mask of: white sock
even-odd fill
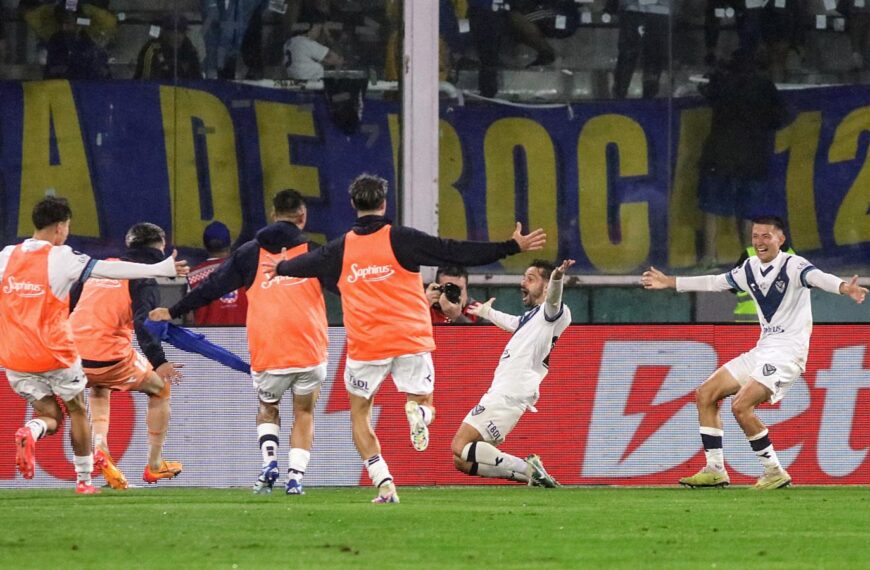
[[[511,471],[525,473],[529,467],[523,459],[503,452],[494,446],[486,442],[478,441],[466,445],[462,453],[462,459],[474,463],[479,463],[491,466],[504,468]]]
[[[257,426],[257,432],[263,460],[263,467],[267,466],[272,461],[277,461],[277,451],[279,444],[279,436],[280,428],[277,424],[271,423],[262,423]]]
[[[419,404],[418,408],[425,425],[430,425],[434,418],[434,414],[433,410],[429,407],[425,405]]]
[[[289,452],[288,473],[288,477],[301,482],[310,459],[310,451],[300,448],[291,448]]]
[[[700,426],[700,432],[705,453],[708,468],[721,472],[724,471],[724,455],[722,447],[722,441],[724,433],[722,429],[704,426]]]
[[[74,456],[74,464],[78,481],[88,483],[86,484],[91,484],[91,474],[93,470],[93,454],[89,454],[88,456]]]
[[[365,465],[369,476],[374,486],[379,487],[387,483],[391,483],[393,479],[387,464],[379,454],[376,454],[365,461]]]
[[[779,470],[782,468],[772,444],[769,439],[768,430],[766,428],[760,433],[748,438],[751,446],[757,457],[766,471]]]
[[[24,425],[31,431],[34,441],[38,440],[46,434],[47,430],[47,425],[44,420],[37,418],[33,418]]]
[[[504,468],[478,463],[473,463],[470,475],[476,475],[487,478],[497,478],[528,483],[529,478],[525,471],[519,472]]]

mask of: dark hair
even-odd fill
[[[752,219],[752,224],[771,225],[777,228],[785,234],[786,232],[786,226],[784,221],[780,217],[772,215],[767,216],[763,216],[757,217]]]
[[[552,273],[556,268],[556,267],[553,263],[546,260],[538,259],[534,259],[529,265],[529,267],[534,267],[540,270],[542,276],[545,280],[549,280]]]
[[[355,178],[349,188],[349,193],[351,197],[353,206],[357,211],[371,211],[382,207],[386,199],[386,195],[388,190],[388,184],[385,179],[372,174],[364,173]]]
[[[441,276],[447,276],[460,278],[464,278],[467,283],[468,277],[468,271],[462,266],[452,265],[438,267],[435,277],[436,284],[439,281]]]
[[[72,216],[72,212],[67,199],[60,197],[49,196],[37,202],[32,211],[32,221],[36,229],[40,230],[54,224],[70,220]]]
[[[125,239],[125,244],[128,248],[151,247],[158,246],[161,242],[165,242],[165,234],[164,230],[155,224],[147,222],[143,222],[132,225],[126,234]]]
[[[296,214],[301,207],[305,205],[304,199],[299,191],[292,189],[284,189],[275,194],[272,201],[274,209],[277,214],[284,215]]]

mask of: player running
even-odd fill
[[[63,400],[70,418],[70,434],[77,480],[76,493],[93,494],[100,491],[92,485],[93,457],[91,443],[91,433],[84,392],[86,381],[69,322],[69,292],[72,286],[91,277],[110,279],[135,279],[184,275],[189,271],[186,262],[175,260],[176,253],[159,263],[149,265],[120,261],[99,261],[74,251],[64,244],[70,232],[71,210],[65,198],[49,197],[37,202],[31,214],[36,230],[33,237],[20,244],[4,248],[0,253],[0,366],[4,368],[11,388],[30,403],[36,415],[15,433],[16,464],[24,479],[32,479],[35,471],[35,442],[56,432],[62,421],[63,412],[56,398]]]
[[[302,482],[309,462],[314,434],[314,410],[327,370],[327,324],[325,304],[320,283],[313,279],[284,278],[268,280],[260,262],[269,255],[280,255],[282,259],[291,259],[306,253],[318,245],[308,241],[302,232],[307,220],[307,209],[301,194],[290,188],[277,193],[273,199],[272,224],[260,230],[254,239],[241,246],[200,285],[169,309],[158,308],[151,313],[152,320],[169,320],[206,305],[231,291],[244,287],[247,295],[247,329],[253,381],[258,394],[257,432],[263,460],[261,471],[253,487],[254,493],[270,493],[279,475],[277,451],[279,446],[280,418],[279,406],[282,396],[290,389],[293,400],[293,417],[285,492],[289,495],[304,495]]]
[[[538,455],[530,454],[525,460],[497,449],[514,428],[526,410],[537,411],[534,406],[539,397],[539,387],[548,372],[550,354],[557,340],[571,323],[571,310],[562,302],[563,276],[576,261],[567,259],[557,268],[547,261],[535,260],[524,273],[520,286],[524,306],[529,309],[521,316],[517,317],[492,309],[494,298],[470,308],[471,312],[492,322],[512,335],[503,352],[488,391],[468,414],[454,436],[451,446],[456,468],[465,474],[527,482],[531,486],[555,487],[559,484],[547,473]]]
[[[848,283],[833,275],[822,272],[802,257],[780,251],[785,239],[783,221],[775,217],[760,217],[752,222],[752,244],[757,253],[739,266],[724,274],[693,277],[671,277],[652,267],[643,274],[641,282],[646,289],[674,288],[678,291],[724,291],[730,289],[748,292],[755,300],[762,334],[755,348],[732,359],[712,374],[696,391],[696,403],[699,416],[700,432],[707,462],[706,466],[693,476],[680,479],[681,484],[691,487],[725,486],[731,483],[725,467],[722,447],[723,429],[718,405],[721,400],[733,394],[732,412],[765,471],[753,487],[760,491],[788,486],[793,479],[781,465],[768,434],[768,430],[755,413],[756,407],[765,402],[775,403],[782,399],[806,367],[812,324],[810,288],[816,287],[831,293],[850,296],[856,303],[863,303],[868,290],[857,285],[857,275]]]
[[[159,301],[158,284],[152,279],[123,280],[113,279],[89,279],[80,290],[74,289],[70,320],[77,349],[80,353],[90,392],[90,409],[94,435],[95,461],[108,484],[115,489],[127,489],[128,482],[109,452],[108,439],[111,391],[137,391],[148,395],[146,422],[148,433],[148,460],[141,478],[148,483],[176,477],[183,469],[181,462],[164,460],[162,454],[170,419],[170,384],[182,376],[175,365],[167,361],[160,342],[152,337],[144,326],[149,311],[156,307]],[[154,262],[164,258],[165,233],[159,226],[149,223],[137,223],[129,229],[125,238],[126,252],[123,259],[127,261]],[[133,330],[146,357],[132,347]]]

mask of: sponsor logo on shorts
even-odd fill
[[[485,411],[485,407],[481,405],[478,404],[472,409],[471,414],[472,416],[476,416],[484,412]]]
[[[2,290],[4,294],[10,294],[14,293],[20,297],[30,298],[45,295],[44,287],[40,284],[32,283],[24,281],[16,281],[13,276],[8,276],[7,283]]]
[[[501,435],[500,431],[496,425],[492,421],[488,421],[486,428],[486,431],[491,435],[493,439],[497,440],[501,439]]]
[[[396,272],[391,265],[369,265],[362,268],[356,264],[352,264],[350,268],[352,275],[347,276],[347,283],[354,283],[360,279],[367,282],[373,282],[385,280],[391,277]]]
[[[356,388],[363,390],[368,390],[368,382],[364,380],[351,376],[349,381],[350,385]]]
[[[775,373],[777,370],[775,366],[771,364],[765,364],[763,368],[763,373],[765,376],[769,376]]]
[[[510,358],[510,353],[509,349],[505,349],[502,354],[501,357],[501,359],[505,359]]]
[[[260,389],[258,393],[261,399],[268,400],[273,400],[277,399],[276,395],[270,392]]]

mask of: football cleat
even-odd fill
[[[76,494],[89,495],[99,494],[101,490],[93,485],[91,482],[79,481],[76,483],[75,492]]]
[[[94,453],[94,464],[100,471],[106,481],[112,489],[123,490],[128,488],[128,482],[122,471],[117,467],[109,454],[100,449],[96,449]]]
[[[717,470],[706,466],[692,476],[682,478],[678,481],[681,485],[692,488],[715,487],[725,487],[730,485],[730,478],[725,470]]]
[[[529,468],[529,478],[528,485],[550,488],[554,488],[561,485],[554,478],[547,473],[539,457],[535,454],[530,454],[525,460]]]
[[[287,495],[305,495],[301,481],[291,478],[286,482],[285,491]]]
[[[782,468],[777,469],[767,470],[766,469],[763,475],[759,478],[752,488],[752,489],[761,491],[777,489],[786,487],[790,485],[792,480],[789,474]]]
[[[151,470],[150,466],[146,466],[143,474],[142,479],[148,483],[155,483],[162,479],[170,479],[175,477],[182,472],[182,464],[179,462],[163,460],[159,469],[155,471]]]
[[[253,492],[256,494],[267,494],[271,493],[275,482],[279,476],[278,464],[276,460],[274,460],[263,466],[257,480],[253,486]]]
[[[26,427],[20,427],[15,434],[16,460],[16,465],[22,476],[26,479],[33,479],[35,471],[35,442],[31,430]]]
[[[379,490],[379,495],[370,502],[377,504],[394,503],[398,503],[400,502],[394,483],[389,483],[382,486]]]
[[[410,435],[412,444],[415,450],[421,452],[427,449],[429,442],[429,430],[423,419],[419,404],[416,401],[410,400],[405,403],[405,411],[411,430]]]

